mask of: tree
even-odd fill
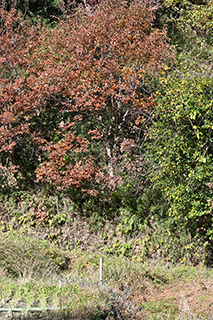
[[[153,170],[150,176],[153,184],[161,189],[169,206],[168,212],[164,212],[164,216],[169,216],[171,221],[181,227],[190,229],[194,235],[202,228],[211,234],[212,222],[212,193],[213,151],[212,145],[213,137],[213,84],[211,72],[203,66],[201,68],[198,64],[192,63],[190,67],[181,63],[174,71],[167,76],[161,78],[163,88],[158,93],[155,122],[149,134],[150,140],[147,146],[147,150]]]
[[[169,52],[165,30],[161,31],[153,28],[154,10],[149,2],[134,2],[129,5],[122,1],[111,2],[103,1],[94,9],[80,7],[75,13],[60,23],[58,29],[53,31],[48,41],[49,50],[48,55],[49,64],[45,69],[46,77],[54,89],[54,95],[57,91],[63,98],[63,110],[69,113],[71,118],[77,113],[82,116],[82,126],[89,128],[85,135],[90,145],[94,145],[98,139],[102,144],[100,151],[105,156],[105,161],[98,166],[102,173],[103,181],[115,186],[119,179],[116,174],[116,170],[121,166],[119,162],[122,144],[125,141],[131,145],[135,137],[136,126],[135,121],[139,124],[148,110],[153,109],[154,99],[148,77],[155,76],[157,72],[163,68],[168,58]],[[49,179],[55,174],[55,170],[47,172],[48,160],[37,171],[39,179]],[[68,151],[66,155],[68,163],[72,157]],[[58,184],[62,186],[62,181],[58,176]],[[101,173],[97,170],[99,183]],[[90,127],[92,118],[94,127]],[[63,128],[66,130],[66,123]]]
[[[155,10],[148,1],[135,1],[130,4],[122,1],[103,1],[94,8],[79,6],[75,12],[64,17],[55,28],[41,26],[38,22],[33,25],[13,9],[8,12],[1,6],[1,19],[2,23],[0,56],[1,86],[0,104],[1,108],[1,145],[2,165],[7,167],[10,162],[19,170],[20,150],[25,150],[24,146],[31,143],[37,163],[41,162],[41,166],[36,171],[39,180],[50,181],[63,190],[73,185],[96,195],[94,184],[113,187],[122,182],[123,158],[124,151],[132,148],[140,125],[149,110],[153,108],[154,98],[149,79],[157,74],[163,68],[171,53],[167,42],[166,31],[152,28]],[[40,158],[38,147],[48,159]]]
[[[29,52],[34,46],[37,39],[36,26],[34,27],[23,20],[22,14],[16,12],[15,8],[13,8],[8,12],[4,4],[0,5],[0,21],[1,25],[0,34],[0,144],[1,166],[1,186],[3,189],[18,184],[15,175],[18,171],[18,166],[15,162],[15,150],[20,143],[22,144],[30,132],[29,128],[31,123],[27,121],[30,117],[30,115],[35,109],[31,103],[31,97],[33,96],[33,92],[26,91],[25,80],[27,76],[27,70],[30,65]]]

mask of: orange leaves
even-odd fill
[[[35,28],[22,18],[21,14],[13,8],[8,12],[2,3],[0,7],[1,28],[0,33],[0,124],[1,128],[0,133],[0,150],[5,152],[3,154],[9,153],[17,144],[23,135],[29,134],[29,115],[35,107],[36,103],[34,103],[35,94],[33,91],[31,86],[30,90],[27,90],[26,82],[27,74],[26,69],[30,70],[30,65],[34,64],[29,56],[28,52],[29,50],[28,45],[32,47],[30,43],[34,43],[37,37]]]
[[[97,193],[91,187],[93,182],[103,183],[104,179],[109,176],[106,168],[109,167],[111,186],[121,183],[122,179],[113,175],[116,171],[116,162],[112,159],[117,159],[122,152],[130,150],[134,145],[133,139],[129,139],[132,128],[129,121],[136,121],[137,126],[143,122],[139,112],[153,107],[154,99],[150,90],[144,91],[144,85],[149,77],[163,67],[170,54],[164,32],[152,28],[154,16],[150,1],[132,1],[128,6],[122,0],[103,0],[92,9],[79,8],[69,16],[64,13],[64,18],[59,21],[57,28],[39,27],[39,24],[31,25],[12,9],[9,14],[0,6],[0,15],[5,22],[0,34],[0,140],[0,147],[9,152],[26,136],[44,152],[48,154],[48,161],[44,162],[37,171],[38,180],[51,181],[60,188],[67,188],[72,185],[79,187],[83,185],[84,190],[91,194]],[[102,164],[98,159],[93,159],[92,155],[99,157],[96,145],[100,148],[104,160]],[[105,170],[105,176],[100,181],[100,173],[101,169]]]
[[[61,160],[60,154],[58,154],[58,158],[57,160],[50,158],[50,161],[44,163],[41,167],[36,170],[37,176],[37,181],[42,180],[47,182],[52,181],[57,187],[59,189],[69,188],[70,186],[74,186],[78,188],[81,186],[84,186],[90,183],[94,178],[97,170],[94,165],[92,159],[83,159],[72,164],[65,165],[65,160]],[[95,191],[93,192],[98,194]]]
[[[92,13],[84,12],[76,13],[80,20],[71,18],[68,25],[63,20],[61,23],[62,29],[67,42],[71,45],[65,49],[70,52],[72,59],[66,65],[67,73],[74,69],[77,77],[78,81],[72,83],[70,87],[78,98],[75,103],[83,110],[87,110],[93,108],[97,112],[110,96],[122,91],[124,93],[118,98],[125,104],[134,98],[135,87],[130,84],[133,79],[137,83],[141,77],[141,65],[147,73],[147,66],[151,66],[154,61],[156,68],[161,68],[161,60],[166,58],[165,52],[168,47],[163,32],[156,33],[152,31],[153,13],[148,2],[144,1],[143,4],[135,1],[128,7],[124,2],[120,1],[113,2],[109,7],[108,1],[102,1]],[[151,33],[155,33],[154,38]],[[158,54],[153,54],[158,50]],[[130,99],[125,98],[128,95]],[[55,39],[57,44],[58,39]]]
[[[153,108],[154,98],[149,90],[144,89],[146,78],[161,69],[169,57],[168,46],[166,41],[165,32],[152,29],[154,14],[149,1],[133,1],[128,7],[124,1],[110,1],[103,0],[92,10],[83,9],[77,10],[75,14],[60,21],[58,30],[52,33],[52,38],[46,37],[45,43],[46,51],[45,57],[49,57],[46,62],[43,73],[40,77],[48,89],[48,94],[52,93],[52,87],[63,96],[62,113],[64,109],[71,114],[77,112],[79,116],[83,114],[86,119],[94,118],[99,126],[86,130],[91,138],[91,143],[98,143],[99,138],[103,140],[102,150],[105,154],[110,172],[109,176],[107,172],[101,181],[112,187],[123,182],[119,177],[113,176],[117,162],[113,160],[119,157],[119,153],[127,152],[135,146],[134,140],[129,138],[127,133],[131,117],[139,126],[144,119],[140,115],[140,110],[148,110]],[[86,182],[96,181],[98,169],[94,167],[92,159],[89,155],[86,140],[75,140],[73,136],[77,134],[73,131],[72,139],[68,141],[68,136],[64,136],[61,142],[50,144],[49,153],[49,160],[36,173],[42,172],[43,179],[47,179],[46,172],[53,181],[58,185],[66,187],[70,185],[78,186]],[[64,131],[74,129],[64,126],[62,122],[59,127]],[[60,60],[55,58],[60,50]],[[106,164],[99,164],[100,166],[106,168]],[[82,161],[77,161],[79,156]],[[87,188],[83,190],[91,190]]]
[[[7,111],[7,110],[1,115],[0,116],[0,122],[3,124],[8,124],[13,122],[17,119],[16,118],[13,112]]]
[[[47,149],[49,153],[49,159],[47,162],[43,163],[41,167],[36,170],[38,182],[40,180],[47,181],[45,182],[51,181],[56,184],[58,189],[68,188],[71,186],[79,187],[88,183],[95,177],[96,171],[92,158],[83,157],[82,155],[87,151],[87,143],[86,139],[80,137],[76,137],[70,133],[65,135],[63,141],[59,141],[58,143],[50,145]],[[76,162],[75,155],[76,153],[80,153],[82,159]]]
[[[92,138],[92,140],[96,139],[100,139],[102,136],[100,132],[96,129],[94,130],[89,130],[88,133],[89,134],[93,135],[92,136],[91,140]]]
[[[124,139],[120,146],[121,152],[125,152],[123,151],[127,152],[132,148],[136,146],[134,140],[130,139]]]
[[[135,124],[138,125],[143,123],[144,121],[144,117],[143,117],[139,115],[135,121]]]

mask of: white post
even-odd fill
[[[102,287],[102,258],[100,258],[100,287]]]

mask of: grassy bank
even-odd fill
[[[160,319],[164,320],[173,319],[211,319],[213,315],[213,270],[206,267],[201,263],[196,266],[187,263],[171,264],[162,259],[147,259],[143,261],[139,261],[133,257],[119,256],[115,254],[110,254],[91,246],[90,250],[83,250],[79,247],[71,249],[60,248],[49,241],[40,239],[35,235],[22,235],[17,231],[1,233],[0,242],[0,319],[6,319],[9,313],[10,318],[29,319],[136,319]],[[103,257],[103,287],[99,283],[99,258]]]

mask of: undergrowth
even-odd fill
[[[102,227],[94,229],[92,218],[79,215],[68,199],[59,200],[55,197],[46,198],[35,195],[24,200],[24,197],[18,200],[2,204],[5,218],[1,220],[0,243],[0,306],[6,310],[13,309],[22,309],[22,313],[16,312],[22,319],[37,318],[45,319],[47,313],[50,319],[95,319],[99,320],[128,319],[196,320],[209,319],[208,308],[212,317],[213,276],[210,263],[211,251],[209,241],[203,242],[193,237],[189,232],[173,227],[167,222],[151,217],[145,221],[139,220],[127,210],[120,210],[120,216],[111,221],[106,220]],[[29,207],[40,208],[42,202],[42,210],[47,213],[45,220],[39,220],[38,216],[27,214]],[[103,258],[103,287],[99,282],[99,258]],[[8,314],[0,310],[0,320]],[[194,300],[189,300],[190,294]],[[26,221],[22,217],[29,217]],[[197,282],[199,287],[194,287]]]

